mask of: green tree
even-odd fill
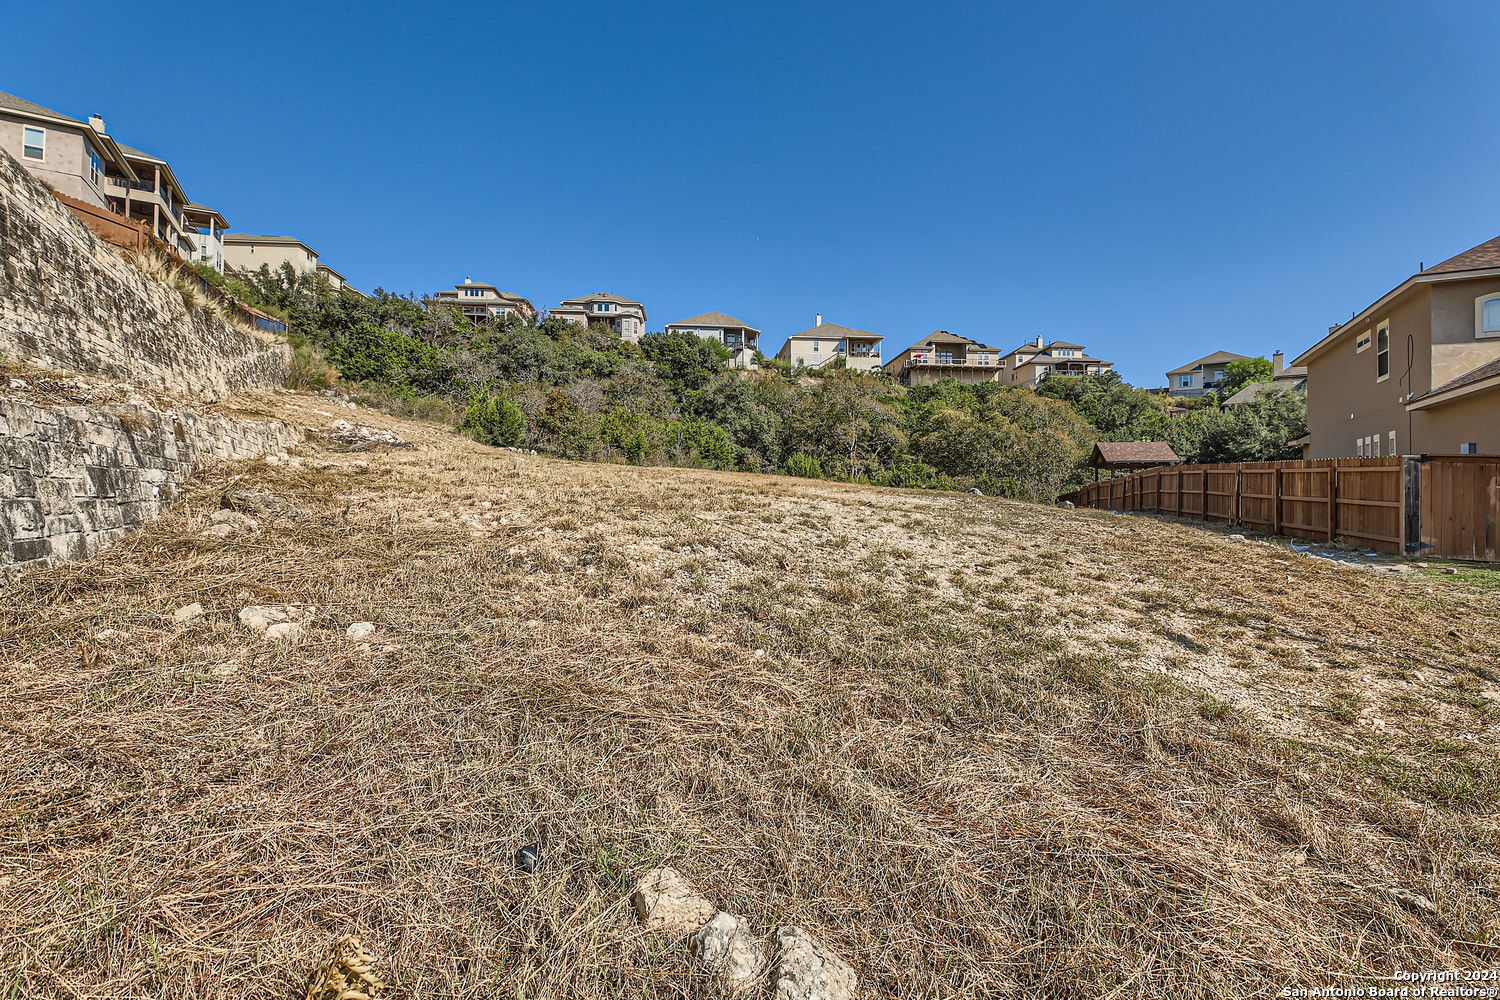
[[[786,461],[784,470],[787,475],[806,478],[823,478],[823,471],[821,463],[818,458],[802,452],[797,452],[790,456]]]
[[[517,446],[524,440],[527,425],[525,415],[515,402],[503,396],[475,391],[471,397],[459,426],[481,443],[497,446]]]
[[[1219,391],[1222,397],[1226,398],[1247,385],[1258,382],[1270,381],[1274,376],[1274,368],[1271,362],[1262,356],[1248,359],[1232,361],[1225,366],[1225,375],[1223,383]]]

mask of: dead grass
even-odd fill
[[[872,997],[1204,997],[1274,995],[1287,985],[1350,984],[1402,970],[1493,966],[1500,882],[1492,690],[1500,653],[1496,592],[1455,577],[1381,578],[1172,524],[984,499],[744,475],[578,464],[518,456],[363,410],[355,418],[401,429],[419,448],[238,469],[239,482],[294,498],[308,516],[218,543],[196,537],[225,480],[208,477],[166,517],[89,563],[26,576],[0,608],[0,758],[7,762],[0,821],[0,996],[296,996],[339,938],[357,934],[393,997],[673,997],[710,995],[680,952],[640,937],[622,905],[633,877],[666,859],[758,928],[797,922],[827,937],[857,968]],[[300,602],[321,609],[310,638],[288,648],[249,639],[234,617],[240,606]],[[235,406],[323,426],[322,401],[279,394]],[[545,857],[537,875],[514,871],[512,852],[537,841]],[[342,637],[357,619],[380,626],[366,646]],[[179,627],[169,613],[197,600],[208,614]]]

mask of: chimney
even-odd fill
[[[1273,377],[1282,375],[1284,368],[1284,353],[1278,350],[1273,353],[1271,360],[1273,367]]]
[[[815,327],[823,325],[823,319],[820,312],[815,314]]]
[[[472,276],[466,276],[465,279],[464,284],[472,284]]]
[[[1038,336],[1035,340],[1035,346],[1039,349],[1044,346],[1044,337]]]
[[[91,129],[98,134],[105,135],[106,133],[105,120],[100,116],[96,114],[89,117],[88,122]]]

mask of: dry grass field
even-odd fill
[[[1377,574],[1165,521],[951,494],[887,490],[763,476],[568,463],[484,448],[435,428],[278,393],[239,406],[323,427],[336,415],[394,428],[417,448],[340,454],[309,444],[299,461],[210,472],[169,515],[88,563],[33,573],[0,593],[0,997],[293,997],[339,935],[357,933],[395,997],[712,997],[682,949],[639,934],[624,899],[639,873],[665,861],[761,930],[792,922],[815,930],[855,966],[869,997],[1226,997],[1275,995],[1288,985],[1353,985],[1408,970],[1500,967],[1500,591],[1491,572]],[[199,535],[226,488],[271,490],[302,510],[223,540]],[[236,617],[247,604],[311,604],[312,628],[290,644],[254,637]],[[535,841],[544,855],[536,874],[516,871],[512,852]],[[177,624],[171,612],[196,601],[206,614]],[[345,637],[353,621],[377,624],[368,641]]]

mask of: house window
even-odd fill
[[[1360,353],[1369,348],[1371,344],[1371,335],[1368,331],[1359,335],[1356,341],[1356,353]]]
[[[1374,457],[1379,457],[1381,453],[1381,440],[1379,434],[1370,436],[1369,456]]]
[[[1493,338],[1500,337],[1500,294],[1491,294],[1477,298],[1475,310],[1476,316],[1476,336],[1483,338]]]
[[[23,131],[23,156],[27,158],[40,160],[44,159],[46,133],[42,128],[25,127]]]
[[[469,289],[465,289],[465,295],[473,297],[479,297],[483,295],[483,290],[471,288]]]
[[[1392,430],[1388,432],[1388,442],[1387,455],[1397,455],[1397,444],[1396,431]]]
[[[1459,454],[1470,455],[1477,454],[1477,443],[1473,442],[1461,443],[1459,446]]]
[[[815,353],[819,352],[820,348],[820,342],[815,339],[812,343],[812,351]]]
[[[1390,375],[1389,324],[1383,323],[1377,328],[1376,337],[1377,365],[1377,382],[1386,378]]]
[[[97,188],[100,184],[100,178],[103,171],[102,160],[91,143],[86,143],[86,150],[89,162],[89,175],[92,185]]]
[[[1180,375],[1178,384],[1180,388],[1191,388],[1193,384],[1193,375]]]

